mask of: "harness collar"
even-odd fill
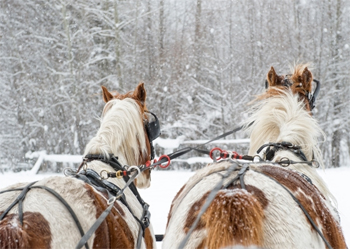
[[[268,143],[263,145],[257,150],[257,154],[259,154],[266,146],[267,148],[265,152],[264,151],[265,159],[271,162],[274,157],[275,157],[275,153],[280,150],[288,150],[294,153],[295,154],[304,161],[306,162],[308,161],[305,154],[302,151],[300,146],[298,145],[293,145],[292,143],[282,141],[284,142],[278,143]]]

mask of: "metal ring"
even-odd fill
[[[85,172],[87,169],[87,164],[88,163],[84,162],[83,167],[82,167]]]
[[[116,178],[119,179],[123,178],[123,171],[120,170],[116,172]]]
[[[320,166],[320,164],[317,160],[313,159],[311,161],[313,167],[315,168],[319,168]],[[315,163],[315,167],[314,165]]]
[[[261,162],[262,160],[262,159],[259,155],[255,155],[254,157],[253,155],[253,162]]]
[[[283,167],[287,167],[290,166],[291,162],[291,160],[290,159],[286,157],[282,157],[278,163]],[[287,163],[283,163],[283,160],[287,161]]]
[[[72,169],[68,167],[66,168],[64,168],[63,171],[64,175],[67,176],[71,176],[76,175],[75,171]]]
[[[167,155],[161,155],[163,156],[159,157],[158,162],[162,160],[164,158],[168,159],[167,160],[167,164],[165,165],[159,164],[159,167],[163,168],[167,168],[170,164],[170,157]]]
[[[212,160],[220,160],[221,158],[221,156],[219,156],[219,157],[214,159],[213,156],[213,152],[217,150],[221,153],[223,152],[220,148],[216,147],[214,148],[210,151],[209,155]]]
[[[108,171],[106,170],[102,170],[100,173],[100,177],[103,179],[108,179],[109,178],[108,173]],[[104,176],[103,175],[104,171],[106,173],[106,177]]]
[[[136,166],[130,166],[128,169],[129,173],[132,169],[136,169],[138,171],[137,175],[141,174],[140,173],[140,169]]]
[[[107,204],[109,205],[113,203],[117,200],[117,197],[113,197],[109,199],[108,198]]]

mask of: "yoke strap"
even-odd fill
[[[38,181],[36,181],[29,184],[23,188],[11,189],[3,191],[0,192],[0,194],[2,193],[14,191],[22,191],[12,204],[8,207],[0,217],[0,220],[2,220],[14,206],[18,203],[19,220],[23,226],[23,199],[24,201],[26,195],[30,189],[37,188],[43,189],[50,193],[58,199],[67,209],[70,213],[82,237],[84,235],[84,231],[79,221],[79,220],[74,211],[61,195],[60,195],[54,190],[45,186],[32,186]],[[85,245],[85,249],[89,249],[88,243],[87,242],[82,245],[86,244]]]
[[[0,221],[4,218],[13,207],[17,204],[19,205],[18,211],[19,213],[19,219],[21,223],[22,227],[23,225],[23,200],[24,200],[27,193],[30,189],[31,186],[37,182],[35,181],[20,189],[15,189],[18,190],[22,190],[22,191],[17,197],[13,203],[6,209],[0,217]],[[6,191],[2,191],[1,193],[13,191],[16,191],[14,190],[10,190]]]
[[[230,184],[235,184],[235,182],[239,180],[240,182],[241,188],[246,190],[246,187],[244,181],[244,177],[246,173],[249,169],[249,165],[243,165],[239,172],[238,173],[234,178],[224,185],[223,186],[224,189],[228,188]]]

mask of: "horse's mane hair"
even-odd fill
[[[267,142],[280,142],[285,141],[293,144],[300,145],[308,160],[311,160],[314,152],[314,157],[323,165],[323,159],[318,144],[318,138],[325,135],[324,134],[316,120],[313,118],[305,108],[304,102],[300,101],[298,95],[293,95],[291,91],[284,91],[276,88],[276,90],[282,93],[274,97],[267,98],[255,103],[251,111],[252,114],[247,123],[248,124],[254,121],[254,123],[249,127],[247,129],[250,134],[251,140],[251,145],[249,154],[254,154],[260,146]]]
[[[299,80],[299,78],[302,74],[305,68],[308,67],[310,69],[311,69],[310,67],[310,63],[307,63],[303,64],[296,64],[292,67],[291,67],[290,71],[291,69],[291,80],[294,82],[298,82]]]
[[[129,97],[122,100],[116,99],[111,100],[105,105],[102,118],[101,119],[101,126],[96,135],[87,145],[85,149],[84,155],[98,153],[102,154],[107,158],[109,157],[109,153],[111,153],[118,157],[119,160],[122,165],[127,163],[131,165],[138,165],[138,161],[141,155],[147,155],[147,148],[142,116],[140,112],[140,108],[137,102]]]
[[[249,154],[255,155],[259,147],[266,143],[273,142],[289,142],[293,144],[301,146],[301,149],[310,162],[313,157],[323,169],[324,167],[323,158],[318,143],[318,139],[325,136],[317,121],[310,114],[305,108],[305,103],[299,100],[298,94],[293,95],[290,90],[285,91],[276,88],[275,90],[282,92],[273,97],[261,99],[252,106],[251,115],[245,126],[246,130],[250,135],[251,140]],[[336,200],[329,190],[325,183],[313,168],[307,165],[301,164],[298,164],[289,166],[311,177],[313,181],[322,193],[336,204]],[[254,123],[249,126],[252,122]]]

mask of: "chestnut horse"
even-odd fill
[[[247,161],[225,160],[210,164],[195,173],[174,197],[169,213],[167,226],[163,242],[163,248],[206,248],[210,249],[240,247],[277,248],[346,248],[337,212],[332,203],[333,197],[326,185],[315,170],[316,162],[323,164],[317,141],[322,132],[317,122],[310,114],[313,104],[310,106],[312,74],[304,65],[297,65],[292,76],[278,76],[272,67],[267,76],[267,91],[258,97],[252,110],[252,115],[247,125],[251,141],[250,155],[260,154],[253,157],[260,160]]]
[[[112,95],[106,88],[102,87],[105,104],[101,120],[101,124],[96,136],[88,143],[85,150],[82,170],[73,177],[52,176],[33,183],[17,183],[0,191],[0,248],[74,248],[82,238],[87,231],[92,228],[99,217],[110,207],[109,213],[93,231],[81,245],[87,248],[156,248],[156,243],[152,226],[143,222],[148,205],[140,198],[135,187],[146,188],[150,186],[150,170],[144,170],[134,181],[135,185],[130,181],[130,185],[126,187],[126,181],[122,178],[110,178],[106,180],[106,172],[112,175],[116,172],[115,165],[144,165],[151,158],[151,139],[148,134],[147,127],[150,117],[145,103],[146,99],[146,92],[143,83],[139,83],[135,90],[124,95],[116,93]],[[123,189],[121,198],[112,203],[107,201],[113,196],[113,189]],[[129,170],[120,171],[127,175],[132,171],[130,166]]]

